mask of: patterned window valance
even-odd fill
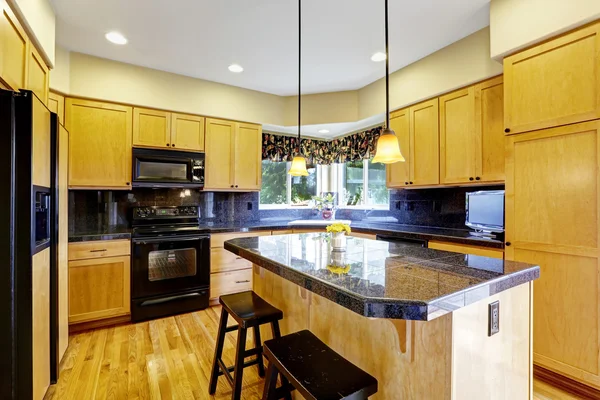
[[[302,139],[300,151],[309,164],[323,164],[342,163],[371,158],[375,154],[377,138],[380,136],[382,127],[378,127],[329,141],[312,139]],[[297,138],[267,133],[263,133],[262,159],[276,162],[285,161],[291,161],[297,149]]]

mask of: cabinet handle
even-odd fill
[[[90,250],[90,252],[104,252],[108,250],[106,249],[97,249],[93,250]]]
[[[238,188],[238,185],[235,185],[235,188]]]
[[[511,242],[506,242],[505,245],[507,246],[511,246]]]
[[[166,146],[169,147],[170,147],[170,143],[167,143]]]
[[[405,182],[405,185],[408,185],[409,183],[410,182]]]
[[[170,145],[173,147],[175,147],[175,144]]]
[[[414,183],[411,181],[408,183],[412,185]]]
[[[482,179],[479,177],[474,178],[477,180],[478,180]]]
[[[248,283],[251,281],[247,280],[244,280],[240,281],[235,281],[235,283]]]
[[[235,187],[233,186],[235,185],[231,185],[231,188]]]
[[[475,179],[473,177],[469,177],[469,180],[472,181]]]
[[[504,131],[505,133],[509,133],[510,131],[509,127],[508,129],[507,127]]]
[[[130,182],[126,182],[126,185],[129,186],[132,184]]]
[[[240,260],[244,258],[241,257],[236,257],[236,260]]]

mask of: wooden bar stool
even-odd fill
[[[214,394],[216,390],[218,377],[224,375],[233,389],[232,400],[240,400],[242,384],[243,368],[258,364],[259,376],[264,377],[265,373],[262,355],[263,351],[260,335],[260,325],[270,323],[274,339],[281,337],[278,321],[283,318],[283,312],[266,302],[252,291],[248,291],[234,294],[221,296],[219,300],[222,308],[214,359],[209,386],[209,394]],[[238,331],[235,365],[227,368],[222,360],[222,355],[226,332]],[[254,333],[255,348],[246,351],[247,330],[253,327]],[[228,315],[232,317],[238,324],[227,328]],[[254,360],[244,361],[249,356],[256,356]]]
[[[295,389],[306,399],[313,400],[336,400],[340,399],[357,400],[366,399],[377,392],[378,384],[376,379],[347,360],[331,349],[308,330],[304,330],[264,342],[264,353],[269,363],[263,396],[263,400],[276,400],[288,395]],[[282,386],[277,388],[277,376],[282,374]],[[285,382],[283,378],[291,383]]]

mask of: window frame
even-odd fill
[[[312,209],[312,205],[296,205],[292,204],[292,176],[288,173],[291,167],[291,162],[286,160],[286,204],[263,204],[259,202],[259,210],[288,209]],[[316,195],[322,192],[322,166],[317,164],[315,165],[316,181]],[[259,194],[260,197],[260,191]]]
[[[342,209],[373,210],[373,209],[380,210],[390,210],[389,197],[389,188],[388,191],[388,204],[370,204],[366,203],[368,196],[364,196],[361,200],[361,204],[354,205],[340,205],[338,202],[338,209]],[[336,185],[337,192],[340,193],[345,189],[344,180],[344,175],[341,169],[346,167],[346,163],[338,163],[340,164],[335,164],[337,169]],[[363,185],[363,192],[368,194],[369,186],[369,161],[372,159],[363,159],[362,179]]]

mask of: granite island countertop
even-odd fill
[[[487,239],[471,236],[468,230],[416,226],[385,222],[352,221],[351,228],[357,232],[383,235],[400,238],[427,240],[436,240],[494,248],[503,248],[505,244],[500,240]],[[277,230],[297,228],[306,229],[313,229],[325,231],[325,227],[321,225],[305,225],[299,226],[289,225],[290,220],[272,219],[250,222],[233,222],[199,223],[204,233],[212,233],[247,232],[265,230]],[[125,239],[131,238],[131,228],[124,226],[115,226],[69,232],[69,242],[102,240]]]
[[[332,252],[326,234],[307,233],[232,239],[224,243],[226,249],[308,290],[366,317],[400,319],[428,321],[498,293],[539,278],[540,271],[539,266],[472,255],[460,254],[417,247],[406,244],[358,238],[348,238],[345,252]]]

